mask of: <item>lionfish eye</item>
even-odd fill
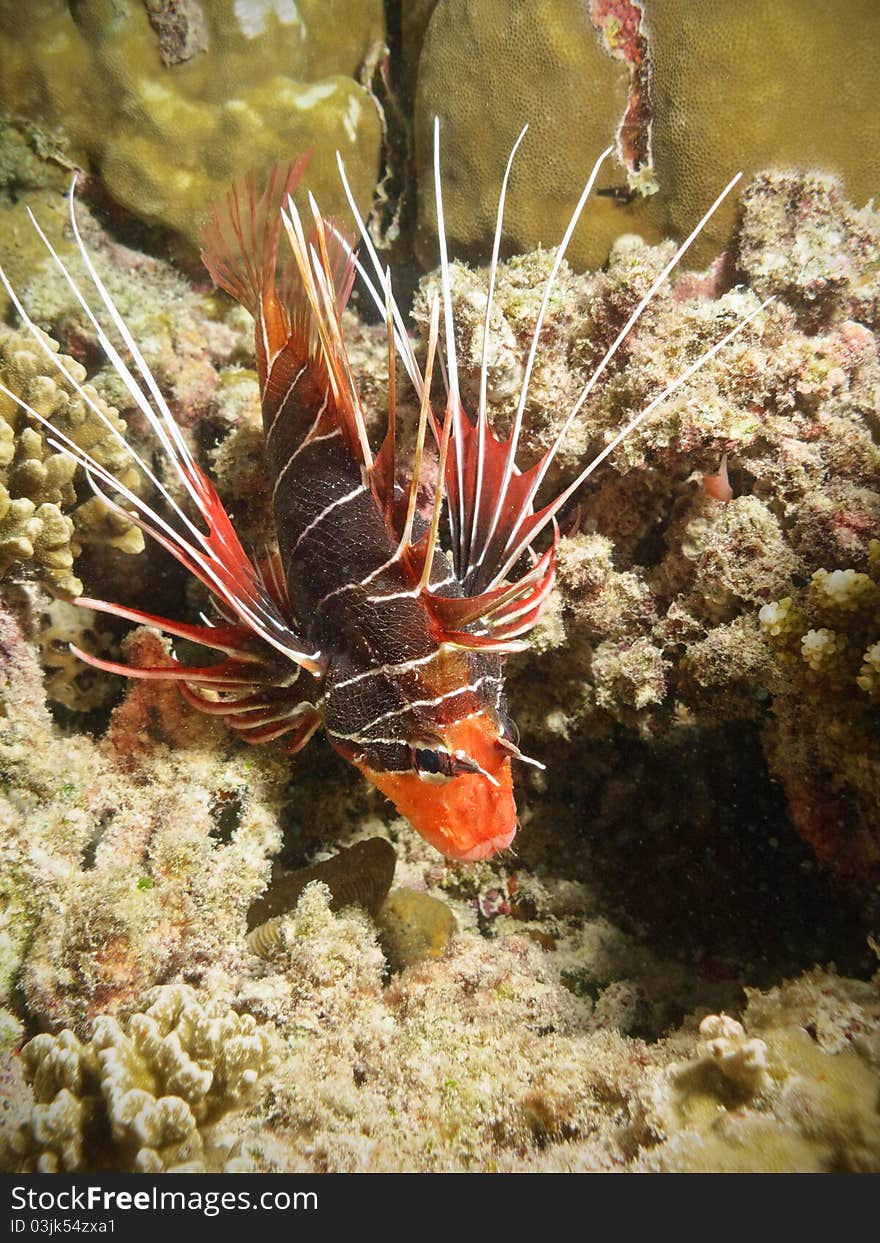
[[[416,767],[421,771],[432,774],[439,774],[441,771],[441,757],[437,752],[427,749],[415,749],[415,757]]]

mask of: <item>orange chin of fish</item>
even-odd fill
[[[451,751],[461,750],[475,760],[495,781],[480,773],[459,775],[440,781],[425,780],[416,773],[383,773],[361,766],[365,776],[393,802],[398,810],[427,841],[446,856],[465,862],[488,858],[511,844],[517,827],[510,758],[498,744],[497,728],[489,718],[481,715],[448,727],[443,733],[444,743]]]

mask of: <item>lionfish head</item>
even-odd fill
[[[366,778],[393,802],[396,808],[427,841],[447,857],[467,862],[489,857],[511,845],[517,829],[517,813],[514,798],[510,748],[491,713],[482,712],[441,729],[436,743],[412,747],[413,767],[403,772],[377,771],[364,760],[356,762]]]

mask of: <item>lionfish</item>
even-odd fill
[[[750,322],[755,310],[657,394],[555,498],[538,505],[538,492],[565,434],[647,305],[738,178],[734,178],[651,285],[596,368],[547,452],[527,469],[516,465],[527,395],[554,282],[570,239],[610,147],[597,159],[554,259],[543,295],[509,436],[496,437],[487,413],[487,357],[505,197],[520,134],[510,154],[501,184],[482,338],[482,363],[476,416],[465,412],[459,387],[440,172],[439,126],[434,122],[434,172],[442,293],[432,299],[426,361],[422,372],[373,243],[355,203],[339,156],[340,175],[372,271],[360,261],[351,240],[321,215],[311,195],[305,223],[291,196],[305,165],[302,159],[272,174],[262,195],[252,174],[235,184],[204,234],[204,261],[215,282],[252,313],[268,472],[278,546],[261,559],[247,555],[212,483],[200,469],[132,335],[105,288],[80,236],[70,189],[71,229],[95,292],[121,344],[118,348],[33,217],[33,224],[97,334],[102,349],[150,427],[187,495],[196,521],[133,447],[128,452],[165,504],[160,513],[51,424],[48,444],[75,460],[106,507],[129,518],[203,583],[213,597],[218,615],[193,625],[87,597],[76,603],[194,642],[218,654],[214,664],[134,668],[73,650],[96,667],[136,678],[175,680],[189,705],[222,718],[250,744],[282,739],[293,754],[322,726],[330,742],[443,854],[463,861],[487,858],[511,844],[517,828],[511,760],[524,759],[503,698],[503,660],[523,646],[554,584],[559,512],[593,471],[644,419]],[[387,325],[389,391],[387,429],[377,453],[371,448],[357,382],[346,350],[341,317],[358,273]],[[399,356],[419,401],[418,426],[408,481],[398,466],[395,367]],[[3,283],[34,339],[101,421],[108,422],[92,394],[53,352],[1,271]],[[446,385],[442,419],[432,409],[432,383],[438,358]],[[4,389],[34,420],[46,423],[24,400]],[[535,552],[535,541],[549,529],[547,548]],[[441,544],[441,514],[449,531]]]

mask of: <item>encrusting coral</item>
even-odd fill
[[[310,185],[327,210],[346,213],[333,155],[337,149],[345,155],[353,188],[362,208],[368,207],[378,169],[381,125],[378,110],[367,88],[354,79],[363,64],[376,58],[384,43],[382,0],[302,0],[288,7],[261,0],[189,3],[173,31],[159,21],[165,6],[146,5],[139,0],[96,0],[74,5],[62,0],[45,0],[0,17],[5,57],[0,107],[64,130],[74,159],[95,168],[112,197],[146,222],[173,230],[197,248],[199,221],[241,170],[312,149]]]
[[[491,248],[498,174],[523,123],[531,127],[517,157],[508,200],[508,236],[515,250],[558,244],[597,153],[610,145],[614,150],[597,183],[606,194],[590,207],[573,238],[570,255],[577,269],[602,264],[614,239],[631,230],[654,242],[667,235],[683,239],[736,170],[752,175],[765,168],[816,168],[842,177],[848,197],[861,206],[875,191],[880,170],[880,123],[862,107],[874,90],[880,14],[873,0],[849,0],[845,12],[820,0],[761,0],[745,5],[713,0],[697,5],[681,0],[446,0],[434,6],[426,29],[422,4],[409,24],[410,41],[421,40],[415,122],[422,254],[432,256],[435,234],[431,132],[436,114],[442,125],[447,230],[454,254],[467,258]],[[736,221],[736,205],[729,201],[709,224],[693,250],[695,267],[708,262],[731,241]],[[485,91],[493,98],[492,125],[485,123]],[[856,125],[858,141],[841,140]]]

